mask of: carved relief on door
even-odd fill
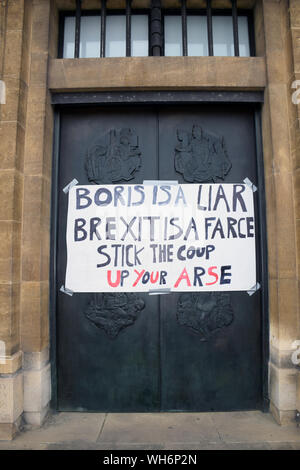
[[[203,293],[184,293],[180,295],[177,304],[177,320],[180,325],[187,327],[199,335],[201,341],[207,341],[220,330],[230,326],[234,319],[234,315],[232,307],[229,293],[219,292],[205,292]]]
[[[85,162],[85,169],[87,177],[90,183],[99,184],[112,184],[133,179],[135,174],[139,169],[141,165],[141,153],[139,146],[138,137],[134,129],[128,128],[123,128],[119,129],[112,129],[106,134],[95,141],[87,150]],[[86,318],[99,329],[103,329],[110,338],[116,338],[122,329],[134,324],[141,310],[145,307],[145,303],[141,298],[134,294],[128,293],[117,293],[115,294],[103,293],[92,295],[85,313]]]
[[[178,143],[175,149],[175,170],[182,175],[185,181],[191,183],[202,183],[217,182],[224,179],[229,172],[232,165],[227,154],[224,138],[205,131],[199,126],[194,124],[191,131],[177,129],[177,135]]]
[[[114,294],[108,293],[98,293],[93,295],[84,314],[88,320],[99,329],[103,329],[110,338],[116,338],[122,329],[134,324],[138,317],[141,311],[145,306],[144,300],[137,295],[132,293],[118,293]]]
[[[123,181],[129,181],[134,178],[136,171],[138,171],[141,165],[141,153],[139,146],[138,137],[134,129],[128,128],[122,128],[120,129],[112,129],[106,134],[95,141],[87,150],[85,162],[85,170],[89,182],[97,184],[111,184]]]
[[[127,128],[113,129],[96,140],[87,150],[85,162],[85,169],[89,182],[96,184],[109,184],[132,180],[141,165],[141,153],[139,146],[138,137],[134,129]],[[175,149],[175,170],[183,175],[185,181],[195,183],[216,182],[225,178],[232,166],[228,156],[223,137],[204,131],[201,126],[194,124],[191,131],[177,130],[178,144]],[[231,324],[233,320],[233,313],[230,301],[230,295],[222,293],[181,294],[177,306],[177,320],[179,324],[190,328],[200,336],[202,341],[206,341],[217,331]],[[144,300],[132,293],[124,294],[125,293],[111,294],[92,294],[85,315],[88,320],[99,328],[104,330],[110,338],[116,338],[121,330],[133,324],[136,320],[140,311],[145,307]]]

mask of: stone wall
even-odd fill
[[[18,427],[21,415],[28,423],[41,424],[49,408],[50,391],[49,340],[49,274],[51,165],[53,128],[53,112],[48,91],[88,91],[118,89],[180,89],[265,90],[265,103],[262,112],[267,214],[269,283],[270,303],[270,389],[271,409],[278,422],[293,421],[300,388],[299,372],[291,362],[292,342],[300,338],[298,305],[299,301],[299,217],[300,109],[293,105],[291,83],[300,76],[300,6],[297,0],[241,0],[239,5],[247,7],[255,5],[255,29],[258,57],[250,58],[189,57],[63,60],[56,58],[58,22],[58,8],[74,8],[75,0],[0,0],[0,79],[5,81],[7,90],[7,102],[0,107],[0,188],[2,204],[0,210],[0,339],[5,345],[5,358],[0,354],[0,439],[12,438]],[[84,0],[84,8],[90,8],[92,0]],[[219,0],[224,6],[229,6],[229,0]]]
[[[16,0],[8,3],[0,1],[1,45],[0,55],[1,78],[6,84],[6,103],[1,105],[0,148],[0,193],[1,197],[0,220],[0,337],[6,347],[0,365],[0,439],[4,439],[14,434],[18,426],[23,409],[23,392],[22,355],[20,345],[21,240],[22,218],[23,182],[25,122],[25,116],[27,96],[27,85],[24,75],[25,58],[22,53],[24,45],[23,40],[24,36],[23,25],[25,20],[24,1]]]
[[[265,91],[265,105],[263,111],[263,129],[265,172],[267,199],[267,217],[269,264],[270,332],[270,388],[271,410],[280,423],[294,419],[296,406],[297,371],[291,360],[293,342],[299,334],[298,305],[298,288],[296,254],[296,223],[294,209],[294,170],[293,153],[295,146],[295,135],[292,131],[295,109],[292,100],[291,80],[293,68],[291,34],[288,1],[263,0],[263,23],[268,86]]]
[[[294,204],[296,228],[297,259],[296,257],[297,268],[298,296],[300,292],[300,236],[300,99],[297,107],[294,103],[291,111],[290,130],[291,138],[293,139],[292,156],[293,172],[294,194]],[[291,79],[291,82],[298,80],[297,88],[299,91],[300,85],[300,3],[296,0],[290,0],[290,26],[292,50],[292,63],[293,67]],[[300,369],[298,368],[297,408],[300,412]],[[300,313],[298,309],[298,335],[297,339],[300,340]]]
[[[1,50],[1,79],[6,83],[6,104],[1,106],[0,146],[0,188],[2,202],[0,212],[0,337],[5,344],[5,358],[0,361],[0,439],[12,438],[16,431],[23,413],[28,422],[39,424],[47,412],[50,396],[49,337],[48,318],[50,209],[50,190],[53,118],[47,86],[47,73],[48,59],[51,49],[49,42],[50,16],[50,0],[10,0],[0,2],[1,28],[1,43],[5,45]]]
[[[50,241],[50,197],[52,154],[52,142],[53,120],[47,83],[48,58],[51,51],[49,47],[50,15],[51,2],[47,0],[26,2],[26,9],[31,10],[31,15],[28,31],[28,48],[30,56],[29,66],[27,71],[28,93],[26,115],[26,131],[24,143],[24,182],[22,240],[21,247],[22,252],[21,271],[21,346],[24,357],[24,416],[27,422],[40,425],[48,410],[50,395],[49,336],[49,263]]]

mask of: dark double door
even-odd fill
[[[60,133],[57,199],[56,302],[56,353],[57,405],[59,410],[124,411],[216,411],[262,409],[262,366],[262,318],[261,291],[250,297],[246,292],[174,294],[151,296],[147,294],[77,294],[69,296],[59,291],[65,280],[66,254],[65,232],[68,199],[62,190],[74,177],[82,184],[105,183],[131,183],[142,184],[144,180],[176,180],[180,183],[195,183],[206,178],[210,181],[241,182],[246,176],[257,185],[257,161],[253,110],[245,106],[197,105],[193,106],[147,107],[102,107],[62,110],[60,116]],[[259,236],[257,242],[257,262],[260,255]],[[207,158],[207,147],[212,158]],[[261,274],[258,268],[258,281]]]

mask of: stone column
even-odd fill
[[[279,423],[283,423],[295,420],[297,380],[297,370],[291,360],[293,350],[292,345],[299,335],[298,300],[298,275],[296,259],[296,219],[294,203],[295,185],[295,160],[294,156],[295,142],[295,133],[293,129],[295,108],[292,102],[291,82],[293,71],[291,36],[289,25],[289,4],[287,0],[262,0],[265,47],[268,83],[265,95],[265,103],[263,113],[263,128],[268,232],[270,317],[270,390],[271,410]]]
[[[293,102],[293,108],[291,112],[291,135],[293,138],[292,157],[294,170],[293,175],[294,186],[295,206],[296,232],[297,254],[297,272],[298,290],[300,286],[300,95],[298,94],[298,103],[297,107]],[[297,86],[297,89],[293,88],[293,92],[300,89],[300,3],[296,0],[290,0],[290,25],[292,49],[293,68],[293,72],[292,76],[293,86]],[[300,363],[297,372],[297,398],[296,407],[299,412],[300,410]],[[297,339],[300,340],[300,313],[298,309],[298,334]]]
[[[24,186],[22,239],[21,294],[21,343],[24,356],[24,418],[27,423],[38,425],[42,423],[49,409],[50,393],[49,328],[49,266],[50,244],[50,206],[53,126],[53,117],[49,92],[47,86],[47,75],[49,54],[55,54],[55,40],[50,41],[57,29],[58,20],[52,16],[53,4],[50,0],[31,1],[31,12],[29,46],[30,56],[30,64],[27,71],[28,89],[28,99],[26,113],[26,130],[24,146]]]
[[[17,431],[23,410],[23,389],[22,356],[20,349],[20,283],[21,279],[20,262],[20,249],[22,209],[24,145],[25,115],[27,87],[23,79],[25,62],[22,58],[22,45],[24,34],[24,0],[0,1],[0,79],[5,83],[6,93],[5,104],[1,104],[0,113],[0,196],[1,201],[0,210],[0,439],[11,439]]]
[[[49,333],[49,307],[48,303],[49,281],[50,191],[53,126],[53,117],[47,85],[47,71],[49,54],[56,54],[58,20],[53,0],[1,0],[0,5],[0,79],[6,83],[6,104],[1,105],[0,145],[0,187],[1,197],[0,220],[0,439],[11,439],[17,431],[22,415],[28,423],[40,425],[45,417],[49,408],[50,394]]]

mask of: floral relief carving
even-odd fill
[[[145,304],[144,300],[134,293],[98,293],[93,295],[85,312],[86,318],[94,325],[98,328],[103,329],[110,338],[116,338],[122,329],[134,324],[143,308],[144,310]]]
[[[216,332],[230,326],[234,319],[234,315],[230,299],[230,294],[221,292],[205,292],[201,293],[184,293],[180,295],[177,305],[177,321],[182,326],[188,327],[199,335],[201,341],[206,341],[212,337]]]

